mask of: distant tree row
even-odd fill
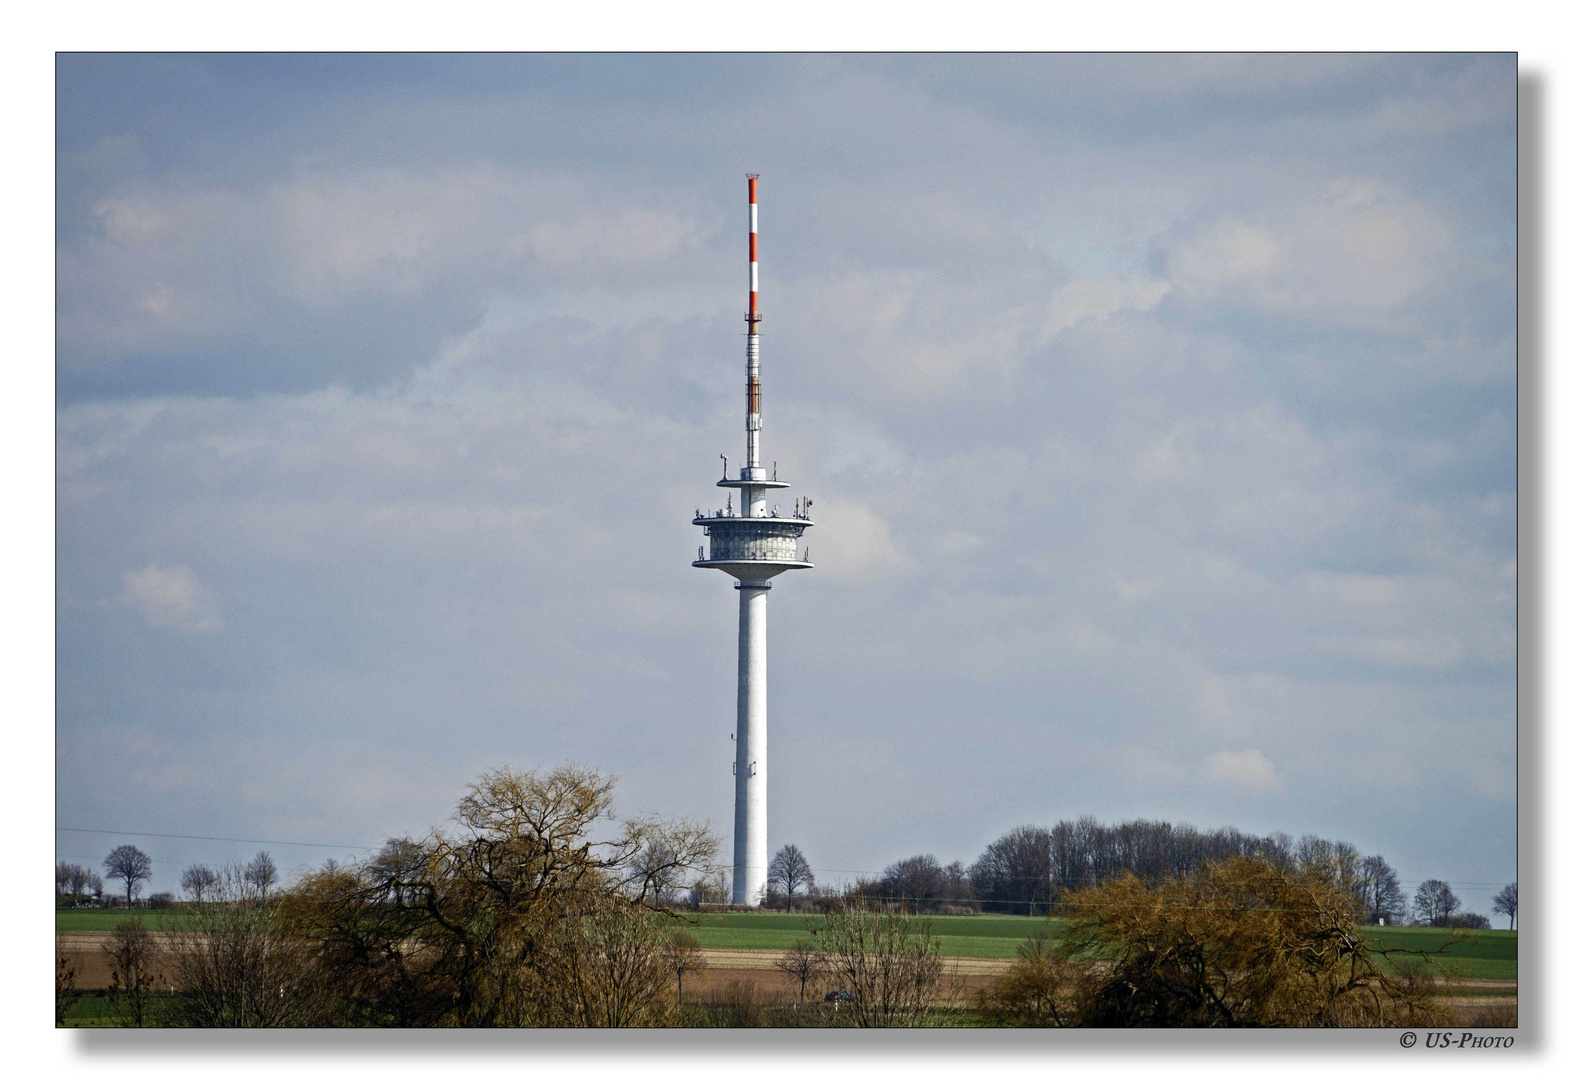
[[[1205,864],[1238,857],[1256,858],[1286,870],[1316,870],[1352,896],[1364,923],[1399,924],[1410,914],[1409,900],[1395,870],[1382,855],[1364,855],[1352,844],[1309,835],[1295,839],[1282,832],[1260,837],[1229,827],[1208,831],[1161,821],[1139,820],[1107,825],[1088,815],[1073,821],[1063,820],[1050,828],[1021,825],[990,844],[970,868],[958,861],[944,866],[931,854],[916,855],[891,864],[877,877],[860,878],[851,888],[856,895],[920,913],[980,911],[1037,916],[1055,911],[1068,891],[1101,885],[1131,872],[1139,881],[1152,882],[1194,874]],[[1466,912],[1446,882],[1433,879],[1422,884],[1414,897],[1413,922],[1425,925],[1490,926],[1485,916]],[[806,858],[795,845],[787,845],[771,860],[767,901],[792,907],[798,895],[816,896],[813,873]],[[1514,882],[1495,897],[1493,910],[1516,920],[1517,890]]]
[[[104,886],[102,878],[97,874],[78,864],[61,861],[56,865],[56,896],[77,900],[87,899],[100,900],[103,894]]]
[[[144,852],[132,845],[121,845],[110,852],[102,864],[107,879],[121,881],[125,888],[125,903],[129,907],[151,876],[151,860]],[[77,901],[90,898],[101,902],[106,891],[103,878],[79,864],[62,862],[56,865],[56,894]]]
[[[102,863],[106,878],[123,882],[126,907],[132,906],[151,877],[152,863],[151,857],[133,845],[121,845],[112,850]],[[56,865],[56,895],[74,902],[88,900],[102,902],[105,890],[103,878],[81,865],[62,861]],[[247,883],[255,887],[263,901],[279,880],[279,872],[270,854],[260,850],[255,857],[237,871]],[[219,883],[219,873],[203,865],[197,864],[187,868],[181,875],[181,886],[190,899],[203,902]],[[174,898],[172,893],[155,893],[148,901],[149,906],[158,907],[167,906]]]
[[[1208,831],[1162,821],[1136,820],[1108,826],[1088,815],[1074,821],[1062,820],[1051,828],[1020,826],[989,845],[968,871],[968,881],[990,909],[1031,914],[1049,910],[1067,890],[1099,885],[1128,871],[1145,882],[1194,872],[1206,863],[1241,856],[1258,857],[1281,867],[1330,865],[1340,882],[1359,894],[1369,921],[1393,920],[1402,912],[1405,898],[1394,871],[1381,855],[1364,856],[1351,844],[1308,835],[1296,840],[1283,833],[1260,837],[1229,827]]]

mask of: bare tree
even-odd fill
[[[769,863],[767,883],[770,887],[781,890],[786,896],[788,912],[792,910],[793,895],[800,889],[813,889],[815,878],[806,858],[794,844],[788,844],[781,848]]]
[[[132,916],[121,921],[102,947],[110,972],[109,996],[113,1010],[133,1026],[144,1026],[149,1014],[153,994],[162,981],[153,964],[155,947],[152,935],[144,927],[140,917]]]
[[[101,902],[103,895],[103,880],[97,873],[89,871],[84,886],[85,892],[93,897],[95,901]]]
[[[259,851],[250,863],[245,868],[244,872],[247,883],[257,889],[261,900],[266,903],[269,891],[279,878],[278,870],[268,851]]]
[[[947,902],[966,905],[966,911],[978,911],[976,904],[977,895],[969,879],[966,866],[959,861],[954,861],[943,868],[939,884],[938,899]]]
[[[926,854],[903,859],[886,868],[881,877],[880,891],[882,896],[905,905],[911,905],[914,911],[931,905],[943,890],[945,870],[934,856]]]
[[[415,898],[417,890],[410,883],[419,880],[426,863],[427,852],[423,846],[409,837],[389,838],[366,868],[371,877],[386,882],[389,898],[400,908]],[[330,874],[336,870],[338,863],[325,868]]]
[[[219,882],[218,874],[211,868],[203,864],[193,864],[183,871],[181,877],[181,887],[194,902],[203,903],[215,889]]]
[[[80,864],[61,862],[56,866],[56,889],[58,894],[69,896],[74,900],[84,894],[92,877],[91,872]]]
[[[664,906],[673,904],[678,897],[679,883],[683,877],[683,869],[672,860],[673,852],[670,846],[663,841],[656,841],[643,847],[635,857],[635,864],[638,874],[648,881],[651,897],[656,904]]]
[[[810,931],[827,958],[827,972],[845,985],[841,987],[853,996],[847,1003],[853,1023],[862,1027],[912,1026],[920,1021],[934,1001],[944,969],[929,921],[914,921],[903,915],[878,914],[857,903],[849,903],[840,911],[826,913]]]
[[[232,863],[220,869],[203,893],[207,901],[190,909],[183,929],[170,935],[170,964],[181,993],[172,999],[172,1019],[184,1027],[268,1027],[318,1025],[330,1018],[330,995],[326,992],[311,942],[294,932],[273,905],[262,904],[259,888],[251,882],[247,867]]]
[[[1414,912],[1417,919],[1431,926],[1449,926],[1453,916],[1462,905],[1447,883],[1438,879],[1428,879],[1419,886],[1414,896]]]
[[[666,934],[662,947],[662,959],[676,980],[678,1005],[682,1003],[682,981],[684,975],[705,970],[709,967],[698,946],[696,939],[687,930],[673,929]]]
[[[1367,924],[1396,923],[1401,919],[1405,908],[1406,896],[1395,871],[1381,855],[1373,855],[1361,859],[1356,875],[1357,891],[1363,910],[1363,919]]]
[[[113,850],[104,861],[105,875],[112,880],[118,879],[125,881],[127,906],[130,907],[136,893],[140,892],[142,882],[151,880],[151,861],[148,855],[132,845],[121,845]]]
[[[800,985],[800,1003],[806,999],[806,987],[816,981],[825,969],[827,963],[825,954],[810,941],[799,940],[784,954],[773,961],[772,966],[798,981]]]
[[[1510,929],[1514,929],[1518,905],[1518,890],[1516,881],[1505,886],[1493,899],[1493,912],[1507,915],[1510,920]]]
[[[968,872],[968,878],[982,899],[992,902],[995,910],[1036,914],[1053,896],[1058,886],[1055,876],[1070,874],[1074,859],[1070,852],[1069,829],[1063,822],[1057,834],[1035,826],[1019,826],[989,845]],[[1056,843],[1061,850],[1057,859]]]
[[[725,870],[717,868],[717,872],[689,888],[688,901],[689,905],[696,910],[706,906],[727,905],[730,895],[730,890]]]
[[[942,902],[972,902],[976,897],[966,869],[959,861],[943,867],[934,856],[926,854],[905,859],[886,867],[874,891],[881,897],[907,906],[914,911],[932,911]]]

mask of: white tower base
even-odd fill
[[[767,875],[767,668],[766,601],[770,584],[765,581],[740,581],[736,586],[740,594],[739,625],[734,850],[732,903],[747,906],[759,906],[764,899]]]

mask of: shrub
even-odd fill
[[[1077,994],[1075,1020],[1094,1026],[1336,1027],[1341,1026],[1428,1026],[1448,1019],[1436,1001],[1431,970],[1417,962],[1390,975],[1379,968],[1378,958],[1359,931],[1358,904],[1351,892],[1317,866],[1289,866],[1258,856],[1205,864],[1194,873],[1146,883],[1131,874],[1066,895],[1069,918],[1059,955],[1100,963]],[[1402,958],[1403,950],[1383,950],[1385,956]]]
[[[1052,942],[1045,927],[1041,927],[1017,949],[1018,956],[1007,971],[976,995],[977,1008],[985,1020],[998,1026],[1038,1027],[1068,1025],[1074,1018],[1073,1001],[1076,989],[1086,977],[1085,967],[1067,959]]]
[[[56,971],[56,996],[55,1003],[57,1027],[62,1027],[83,993],[76,987],[78,972],[76,962],[72,957],[57,954]]]

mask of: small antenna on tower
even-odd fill
[[[723,453],[719,455],[723,465],[723,479],[727,479],[727,469],[728,461],[727,456]]]

